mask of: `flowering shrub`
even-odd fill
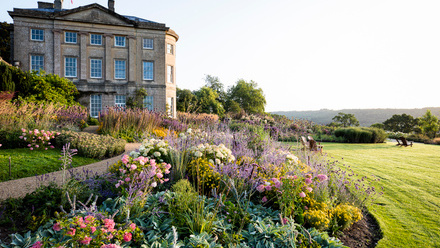
[[[332,215],[336,222],[338,227],[339,227],[343,230],[349,227],[356,222],[362,219],[363,215],[360,209],[352,205],[346,203],[344,204],[340,204],[335,207],[332,211]]]
[[[172,135],[176,135],[175,131],[172,131],[167,129],[163,127],[159,127],[159,128],[154,129],[152,132],[153,135],[157,137],[162,139],[166,137],[169,133]]]
[[[324,230],[328,229],[331,219],[331,214],[329,217],[329,214],[325,211],[317,209],[309,209],[311,210],[306,210],[304,213],[304,219],[307,224],[319,230]]]
[[[52,228],[56,235],[60,235],[71,239],[64,239],[51,242],[52,247],[58,247],[67,245],[71,243],[77,245],[76,247],[112,247],[112,244],[114,248],[115,243],[128,244],[133,242],[140,241],[143,235],[141,230],[133,223],[124,225],[115,223],[115,221],[111,218],[106,218],[101,214],[91,214],[93,215],[80,216],[76,216],[72,218],[58,220],[53,226]]]
[[[160,183],[161,184],[168,181],[170,179],[163,177],[170,172],[171,165],[163,162],[157,164],[154,159],[150,159],[146,157],[141,156],[134,158],[127,155],[124,155],[120,161],[109,168],[110,172],[116,174],[118,178],[118,181],[115,187],[120,188],[125,193],[131,194],[130,190],[136,189],[142,191],[146,193],[151,189],[155,187]]]
[[[170,162],[169,159],[168,155],[169,155],[170,148],[167,141],[165,141],[158,139],[153,139],[155,138],[151,139],[147,139],[143,141],[138,151],[134,151],[130,153],[130,156],[134,158],[141,156],[152,158],[158,161],[159,162]]]
[[[205,189],[205,192],[209,192],[211,189],[218,188],[220,181],[220,174],[213,169],[213,164],[206,158],[198,158],[191,161],[188,167],[189,175],[200,184],[198,185],[204,189]]]
[[[59,132],[55,132],[35,129],[33,131],[22,128],[22,135],[18,137],[30,143],[26,146],[28,146],[30,150],[37,149],[43,149],[47,150],[49,146],[52,149],[56,147],[54,147],[51,142],[51,140],[55,138],[56,136],[60,134]]]
[[[217,146],[218,145],[212,145],[210,144],[207,143],[203,144],[199,144],[198,146],[190,148],[190,151],[192,155],[196,158],[202,158],[207,159],[210,163],[214,164],[218,164],[235,161],[235,157],[232,155],[232,151],[229,149],[224,146],[226,145],[221,144]]]

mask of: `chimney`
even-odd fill
[[[108,0],[108,9],[114,12],[115,12],[115,6],[114,8],[115,1],[113,0]]]
[[[54,4],[49,2],[40,2],[39,0],[38,4],[38,8],[41,9],[52,9],[54,8]]]
[[[54,4],[54,8],[57,10],[61,10],[62,8],[62,6],[63,0],[55,0]]]

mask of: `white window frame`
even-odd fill
[[[120,107],[125,107],[126,105],[126,96],[124,95],[115,95],[115,106]]]
[[[143,108],[147,108],[148,110],[153,111],[154,109],[154,96],[144,96],[143,103]]]
[[[102,45],[102,43],[103,39],[101,34],[92,34],[94,33],[90,34],[90,44],[93,45]],[[99,40],[97,39],[93,39],[94,36],[99,37],[100,37],[99,41],[101,42],[98,43],[94,43],[95,40]]]
[[[174,55],[174,45],[169,43],[167,43],[167,53],[170,54]]]
[[[152,50],[154,49],[154,39],[150,38],[143,38],[143,49]]]
[[[116,59],[114,61],[114,78],[117,79],[126,79],[126,75],[127,69],[126,64],[126,60]],[[123,77],[119,75],[119,72],[122,71],[122,67],[117,66],[118,62],[123,62],[123,70],[124,74]]]
[[[65,77],[68,78],[76,78],[78,73],[77,74],[78,68],[78,58],[76,57],[65,57],[64,63]],[[71,66],[67,64],[72,62],[68,62],[69,59],[73,59],[74,63],[74,74],[68,74],[68,67],[69,66]]]
[[[30,37],[32,41],[44,41],[44,29],[31,29],[30,33]],[[38,34],[37,32],[38,30]],[[41,34],[40,32],[41,30]]]
[[[126,47],[126,37],[124,36],[116,36],[114,37],[115,43],[114,42],[115,47]],[[122,40],[119,40],[120,39]]]
[[[102,59],[90,59],[90,78],[94,78],[97,79],[102,78]],[[94,66],[98,65],[99,63],[99,68],[95,68]],[[100,75],[97,75],[98,74]]]
[[[102,95],[100,94],[96,94],[94,95],[90,95],[90,116],[96,118],[100,117],[99,116],[99,114],[102,110]],[[96,99],[93,98],[97,97],[96,98]]]
[[[43,70],[44,70],[44,55],[31,55],[30,58],[30,68],[32,72],[34,70],[39,72]],[[38,64],[35,63],[38,62]],[[38,68],[35,68],[36,67]]]
[[[65,43],[72,44],[77,44],[78,37],[76,36],[78,36],[76,32],[65,31],[64,35],[65,39],[64,38]]]
[[[167,82],[170,83],[174,83],[174,66],[170,65],[167,65]]]
[[[153,81],[154,79],[154,61],[143,61],[143,71],[142,69],[143,76],[143,80]],[[146,70],[149,68],[148,65],[151,65],[151,70]]]

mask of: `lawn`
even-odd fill
[[[60,170],[61,168],[61,153],[59,149],[43,150],[35,150],[31,151],[25,147],[20,149],[0,149],[0,182],[15,179],[38,175]],[[82,157],[75,155],[72,161],[72,166],[75,167],[93,163],[99,161],[98,159],[94,159]],[[11,177],[9,177],[9,157],[11,157]]]
[[[412,147],[398,147],[392,142],[382,144],[354,144],[324,143],[324,150],[330,156],[340,160],[361,176],[369,176],[374,175],[382,180],[375,183],[378,188],[383,187],[384,195],[368,208],[377,219],[384,234],[377,247],[440,247],[440,146],[420,144],[416,144]]]

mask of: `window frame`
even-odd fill
[[[34,70],[39,72],[44,71],[44,55],[31,54],[30,57],[30,70],[33,71],[34,71]],[[33,62],[36,61],[32,58],[36,57],[40,57],[41,59],[41,63],[43,64],[39,65],[42,67],[38,69],[39,70],[33,68],[34,64]]]
[[[125,109],[126,105],[126,95],[115,95],[115,106],[118,107],[124,107]],[[118,97],[121,98],[122,96],[123,100],[123,102],[122,104],[120,100],[121,100],[120,98],[119,100],[118,102],[118,98]]]
[[[170,43],[167,43],[167,54],[175,55],[174,54],[174,45]]]
[[[154,70],[155,64],[154,66],[154,61],[143,61],[142,66],[142,77],[144,81],[154,81],[154,77],[155,75]],[[149,68],[145,66],[149,64],[151,64],[151,77],[148,77],[148,72],[150,71],[146,71],[147,68]]]
[[[78,58],[76,57],[70,56],[66,56],[64,60],[64,73],[66,78],[77,78],[78,76]],[[69,74],[68,76],[67,72],[68,74],[67,66],[68,68],[68,62],[67,60],[70,59],[74,59],[75,63],[75,75],[71,75]]]
[[[167,65],[167,83],[172,83],[173,85],[174,81],[174,66],[172,65]],[[169,71],[170,68],[170,73]]]
[[[126,60],[122,59],[115,59],[114,62],[114,79],[117,80],[125,80],[127,77],[127,65]],[[119,71],[122,69],[117,68],[117,62],[123,62],[124,64],[124,77],[118,77],[116,76],[120,74],[117,74],[117,71]]]
[[[90,78],[93,79],[102,79],[103,72],[103,68],[102,65],[103,60],[98,58],[91,58],[90,61]],[[97,76],[93,76],[94,73],[93,70],[94,69],[96,70],[97,68],[93,68],[93,61],[98,61],[100,62],[100,66],[99,70],[100,75],[99,77]]]
[[[103,38],[102,34],[97,34],[91,33],[90,36],[90,45],[98,46],[102,46],[103,44]],[[94,36],[98,36],[101,38],[99,39],[100,41],[99,45],[98,43],[95,43],[91,42],[95,39],[91,38]]]
[[[90,116],[94,118],[98,118],[99,117],[99,113],[102,111],[102,94],[93,94],[91,95],[90,96]],[[98,106],[100,107],[98,112],[97,115],[93,115],[96,110],[97,105]],[[96,100],[98,100],[98,99],[95,99],[95,101],[93,101],[93,97],[95,96],[99,96],[99,102],[99,104]]]
[[[149,96],[144,96],[143,102],[143,106],[144,110],[146,107],[149,111],[153,111],[154,109],[154,96],[152,95],[147,95]],[[148,98],[148,102],[147,100]]]
[[[154,39],[150,38],[143,38],[142,45],[143,45],[143,49],[150,50],[154,50]],[[147,39],[149,41],[151,41],[151,47],[147,46],[146,47],[146,43]]]
[[[77,32],[65,31],[64,34],[64,42],[67,44],[77,44],[78,42],[78,36]],[[68,41],[68,39],[71,39],[75,41]],[[74,36],[70,37],[70,35],[73,35],[74,33]],[[69,37],[68,35],[69,33]]]
[[[126,36],[114,36],[114,38],[115,42],[114,40],[114,46],[117,47],[126,47]],[[118,38],[123,38],[123,45],[118,45]]]
[[[45,40],[44,37],[45,30],[43,29],[39,29],[31,28],[30,31],[30,40],[35,41],[43,41]],[[34,35],[33,31],[41,31],[41,34],[37,34],[35,33]],[[39,38],[41,35],[41,39],[37,38],[33,38],[38,36]]]

